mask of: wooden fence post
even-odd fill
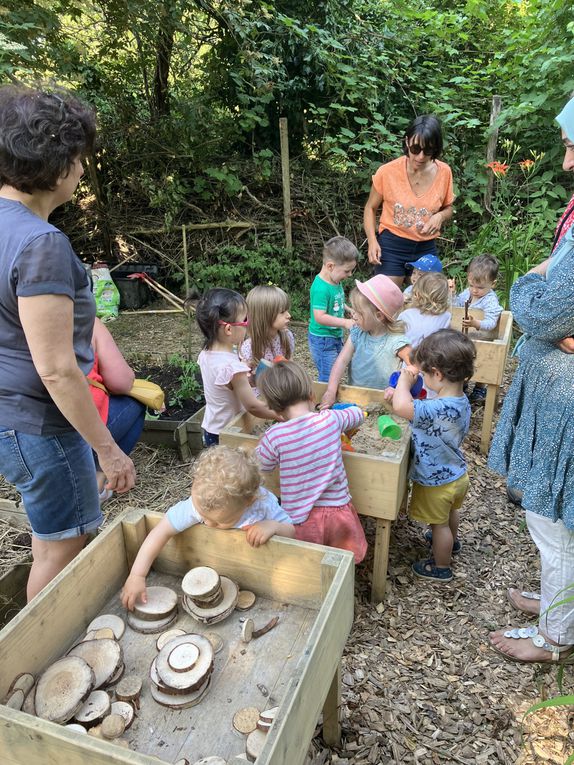
[[[496,153],[496,149],[498,137],[498,127],[493,126],[501,111],[501,97],[495,94],[492,98],[492,102],[490,120],[490,126],[491,130],[487,146],[486,155],[486,165],[495,160]],[[489,173],[487,185],[484,196],[484,207],[490,213],[492,213],[491,207],[494,178],[494,173]]]
[[[283,201],[283,212],[285,235],[286,249],[292,249],[292,232],[291,209],[289,154],[288,127],[288,122],[287,118],[279,118],[280,143],[281,153],[282,175]]]

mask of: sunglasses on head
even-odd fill
[[[407,147],[410,153],[414,155],[418,155],[422,152],[426,156],[432,156],[433,152],[433,149],[429,147],[422,147],[420,144],[414,143],[410,145],[407,144]]]

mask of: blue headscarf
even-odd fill
[[[566,104],[560,113],[557,115],[556,120],[570,141],[574,142],[574,98],[571,98]]]

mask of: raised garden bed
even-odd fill
[[[138,377],[149,379],[158,384],[164,389],[166,396],[166,411],[158,418],[146,418],[141,440],[151,444],[163,444],[177,449],[182,461],[189,461],[193,453],[199,452],[202,448],[202,439],[201,424],[204,413],[204,401],[200,375],[196,364],[189,362],[178,354],[167,357],[164,364],[148,364],[135,361],[134,366]]]

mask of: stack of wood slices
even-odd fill
[[[150,667],[151,693],[155,701],[164,706],[176,709],[182,709],[198,704],[208,690],[214,663],[214,651],[211,643],[205,636],[194,634],[183,634],[157,643],[159,651]]]
[[[212,568],[202,566],[191,569],[184,577],[182,583],[183,596],[182,604],[187,613],[199,622],[207,624],[213,624],[224,620],[233,612],[237,604],[239,591],[237,584],[225,576],[221,576]]]
[[[245,756],[250,762],[255,762],[261,753],[266,741],[266,736],[273,723],[278,707],[274,707],[261,712],[255,707],[248,707],[237,711],[233,718],[233,726],[236,731],[247,736],[245,743],[246,751]]]
[[[56,723],[63,724],[79,733],[86,733],[111,740],[119,738],[132,723],[135,713],[130,697],[122,698],[119,685],[116,690],[116,701],[112,702],[113,686],[119,682],[124,672],[123,652],[119,642],[125,630],[125,624],[121,618],[112,614],[106,614],[96,618],[88,627],[86,634],[66,655],[49,666],[37,679],[27,673],[18,676],[12,683],[7,704],[25,712]]]
[[[146,603],[139,602],[135,604],[133,612],[128,612],[127,620],[130,627],[135,631],[146,634],[150,634],[164,631],[177,620],[177,595],[175,591],[169,588],[160,586],[151,586],[146,588]]]

